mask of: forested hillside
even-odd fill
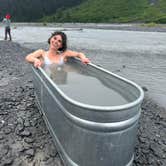
[[[6,13],[10,13],[12,16],[12,21],[25,22],[32,22],[36,21],[49,22],[93,22],[97,23],[101,22],[106,23],[141,22],[147,22],[166,23],[166,0],[0,0],[0,18],[2,19]]]
[[[44,20],[50,22],[54,21],[57,22],[104,22],[108,23],[125,22],[151,22],[162,23],[166,23],[166,0],[87,0],[80,5],[64,11],[63,9],[59,9],[56,14],[48,17],[45,17],[41,20]]]
[[[58,8],[63,8],[63,9],[75,6],[76,5],[80,4],[83,0],[0,0],[0,18],[2,19],[5,15],[6,13],[10,13],[12,16],[12,21],[27,22],[35,21],[47,15],[50,15],[56,12]]]

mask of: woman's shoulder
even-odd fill
[[[46,51],[42,49],[39,49],[37,50],[33,53],[38,54],[40,54],[38,55],[44,56],[46,52]]]
[[[62,53],[65,57],[72,56],[75,52],[71,50],[67,50]]]
[[[42,49],[37,49],[39,50],[35,50],[40,53],[45,53],[46,51]]]

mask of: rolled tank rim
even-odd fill
[[[90,65],[103,71],[109,73],[109,74],[119,78],[120,79],[131,84],[132,85],[138,90],[139,90],[140,94],[140,95],[135,101],[125,104],[117,106],[99,106],[87,104],[82,103],[72,99],[65,94],[53,81],[46,73],[41,67],[38,68],[41,72],[49,81],[52,85],[60,94],[62,96],[68,101],[73,104],[78,106],[81,107],[88,109],[95,110],[93,111],[97,110],[100,111],[98,110],[107,111],[114,111],[127,109],[133,107],[142,102],[142,101],[144,97],[144,93],[141,87],[132,81],[129,80],[116,74],[111,72],[107,70],[97,66],[91,63],[87,64]]]

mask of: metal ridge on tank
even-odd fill
[[[131,166],[134,158],[134,149],[136,140],[138,121],[141,111],[141,105],[144,95],[143,90],[135,83],[95,65],[90,63],[89,65],[82,64],[78,59],[72,58],[65,64],[64,68],[57,68],[54,66],[48,69],[42,68],[36,69],[32,66],[33,72],[33,80],[36,98],[39,109],[42,113],[45,121],[49,130],[52,135],[57,148],[65,165],[70,166]]]

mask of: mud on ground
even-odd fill
[[[21,47],[18,43],[4,41],[0,41],[0,150],[0,166],[4,166],[8,165],[15,166],[61,166],[63,165],[60,159],[56,148],[48,131],[35,102],[34,92],[30,67],[31,66],[24,61],[24,56],[33,50]],[[165,166],[166,164],[166,110],[153,102],[146,95],[142,107],[142,112],[139,124],[138,137],[135,152],[134,166]]]

